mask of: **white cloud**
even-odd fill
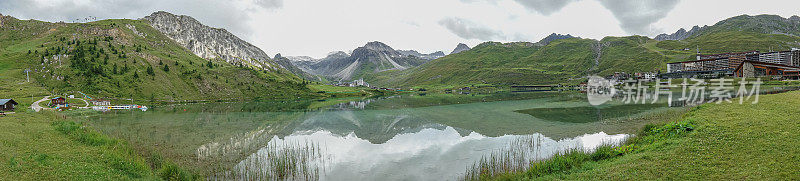
[[[189,15],[209,26],[224,28],[238,35],[247,35],[255,32],[247,22],[253,19],[247,10],[255,4],[259,7],[273,9],[282,7],[283,0],[233,0],[229,1],[209,0],[171,0],[167,1],[161,0],[48,0],[44,1],[28,0],[1,0],[0,5],[0,11],[23,19],[34,19],[50,21],[60,21],[71,22],[77,19],[83,21],[90,16],[98,19],[107,19],[120,18],[137,19],[161,10],[180,15]]]
[[[537,12],[543,15],[547,16],[559,11],[567,5],[578,0],[513,0],[524,6],[531,11]]]
[[[156,11],[162,10],[181,15],[188,15],[209,26],[224,28],[263,49],[269,54],[325,56],[327,52],[338,50],[350,50],[371,41],[381,41],[397,49],[414,49],[422,52],[451,51],[458,42],[474,46],[484,41],[537,41],[552,33],[570,34],[586,38],[600,39],[606,36],[653,35],[698,25],[712,24],[729,17],[744,14],[778,14],[785,17],[800,13],[798,1],[774,0],[749,1],[745,0],[698,0],[694,1],[656,0],[633,1],[629,0],[407,0],[400,1],[382,0],[161,0],[0,0],[0,13],[24,19],[36,19],[50,21],[66,21],[93,16],[99,19],[114,18],[138,19]]]
[[[438,22],[439,24],[458,36],[465,39],[476,39],[484,41],[497,40],[505,40],[505,37],[501,31],[494,30],[487,27],[465,19],[454,17],[449,17],[443,19]]]
[[[279,8],[283,7],[283,0],[254,0],[256,4],[264,8],[270,9]]]
[[[651,25],[663,18],[675,7],[679,0],[600,0],[604,7],[610,10],[620,22],[620,26],[627,32],[631,34],[646,35],[652,35],[660,33],[661,30]]]

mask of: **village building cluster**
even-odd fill
[[[359,87],[361,86],[366,87],[370,87],[370,84],[363,80],[363,78],[357,80],[355,80],[351,82],[340,82],[332,85],[336,86],[349,87]]]
[[[768,77],[779,80],[796,80],[800,79],[800,49],[794,48],[790,50],[762,53],[758,51],[741,52],[706,55],[697,55],[696,60],[671,63],[667,63],[667,73],[659,75],[662,78],[704,78],[737,77]]]

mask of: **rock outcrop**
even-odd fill
[[[307,72],[303,69],[299,67],[294,65],[292,60],[288,59],[290,58],[284,57],[279,53],[275,55],[273,59],[276,63],[278,65],[289,71],[289,72],[305,79],[314,80],[318,78]]]
[[[572,38],[579,38],[568,34],[564,35],[560,34],[552,33],[535,44],[542,46],[548,45],[551,42],[556,40]]]
[[[293,62],[315,62],[320,60],[312,57],[308,56],[288,56],[285,58],[287,58]]]
[[[419,53],[418,51],[414,50],[398,50],[399,53],[406,56],[415,56],[424,59],[428,60],[432,60],[443,57],[446,55],[441,51],[438,51],[433,53],[425,54]]]
[[[465,44],[461,43],[459,43],[456,47],[450,54],[454,54],[469,50],[470,50],[470,47]]]
[[[663,34],[657,35],[654,39],[659,41],[666,40],[683,40],[692,36],[707,28],[708,26],[701,27],[697,26],[695,26],[687,32],[685,29],[681,28],[679,30],[672,34]]]
[[[162,11],[158,11],[142,19],[149,21],[150,25],[193,53],[201,58],[210,59],[219,59],[232,64],[238,64],[257,67],[264,69],[285,68],[283,67],[272,67],[278,64],[270,58],[267,54],[257,47],[241,39],[224,29],[218,28],[214,28],[204,25],[190,16],[180,15],[176,15]]]

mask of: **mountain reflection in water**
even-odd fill
[[[559,151],[576,147],[590,149],[604,142],[615,143],[647,122],[602,122],[605,116],[578,121],[563,121],[551,118],[560,115],[585,114],[573,108],[589,106],[584,95],[573,93],[526,93],[511,95],[448,95],[402,96],[374,99],[349,99],[307,102],[249,103],[216,103],[162,107],[146,112],[113,112],[90,118],[89,124],[104,132],[127,140],[136,145],[153,149],[180,164],[205,172],[209,178],[250,180],[265,179],[380,180],[432,180],[455,179],[477,160],[490,153],[511,147],[513,142],[520,139],[537,140],[535,151],[528,160],[545,158]],[[636,110],[636,115],[672,109],[664,103]],[[537,109],[553,109],[549,112],[537,111],[538,115],[519,112]],[[619,109],[599,109],[600,112],[613,112]]]
[[[366,140],[359,138],[354,134],[338,135],[324,130],[312,132],[300,132],[281,138],[273,137],[269,142],[267,147],[262,148],[239,163],[226,176],[231,179],[266,179],[275,178],[277,170],[271,162],[267,163],[271,154],[279,150],[309,150],[303,145],[319,145],[319,156],[300,159],[304,161],[307,168],[295,167],[301,172],[310,170],[314,173],[319,173],[319,179],[324,180],[432,180],[455,179],[465,172],[466,168],[485,155],[512,146],[514,140],[535,138],[537,147],[528,155],[534,155],[528,160],[535,160],[548,157],[558,152],[577,148],[588,150],[592,149],[603,143],[613,144],[622,141],[626,134],[608,135],[602,132],[584,135],[568,139],[554,140],[540,134],[526,135],[508,135],[497,137],[489,137],[473,132],[463,136],[451,126],[443,129],[426,128],[414,133],[408,133],[398,134],[389,140],[381,144],[374,144]]]

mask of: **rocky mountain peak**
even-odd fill
[[[690,37],[694,35],[707,28],[708,26],[701,27],[697,26],[693,26],[688,32],[684,28],[680,28],[679,30],[672,34],[662,34],[658,35],[653,39],[661,41],[666,40],[682,40]]]
[[[280,53],[277,53],[274,57],[274,59],[281,59],[282,57]]]
[[[399,57],[403,55],[389,46],[381,42],[375,41],[368,43],[362,47],[356,48],[350,56],[354,56],[359,57],[369,56],[373,54],[378,55],[385,55],[391,57]]]
[[[330,80],[337,80],[342,81],[357,80],[376,73],[391,70],[403,70],[418,66],[431,60],[419,57],[425,55],[413,50],[405,51],[398,51],[383,43],[374,41],[357,48],[349,54],[340,51],[330,53],[327,57],[315,62],[296,62],[295,64],[302,69],[313,74],[326,77]],[[402,54],[401,52],[415,54],[419,54],[420,56],[411,56]]]
[[[548,44],[553,41],[563,39],[574,38],[578,38],[568,34],[564,35],[555,33],[552,33],[538,42],[537,44],[541,45],[543,46]]]
[[[680,28],[679,30],[674,33],[676,34],[686,34],[687,32],[684,28]]]
[[[349,54],[343,51],[335,51],[327,54],[327,56],[323,59],[329,59],[344,58],[350,56]]]
[[[224,29],[218,28],[214,28],[204,25],[192,17],[183,15],[176,15],[163,11],[158,11],[141,19],[148,20],[151,26],[193,53],[201,58],[210,59],[219,59],[232,64],[242,64],[266,69],[275,64],[275,62],[269,58],[269,56],[257,47],[241,39]]]
[[[398,52],[404,56],[413,56],[427,60],[431,60],[439,58],[446,56],[445,55],[442,51],[438,51],[433,53],[427,54],[419,53],[418,51],[414,50],[397,50]]]
[[[361,48],[366,48],[366,49],[378,51],[385,52],[390,52],[395,51],[394,49],[387,45],[381,42],[375,41],[367,43],[367,44]]]
[[[800,16],[794,15],[789,18],[788,19],[792,21],[800,21]]]
[[[319,60],[309,56],[288,56],[285,58],[287,58],[293,62],[315,62]]]
[[[467,45],[463,43],[459,43],[456,47],[450,54],[452,54],[461,53],[459,52],[470,50],[470,47]]]

